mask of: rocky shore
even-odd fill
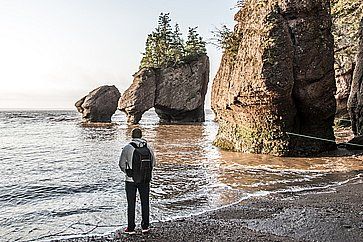
[[[166,222],[153,223],[151,233],[144,235],[138,230],[136,235],[118,235],[92,236],[84,238],[75,238],[61,241],[185,241],[331,241],[363,241],[363,172],[357,172],[357,178],[339,186],[302,192],[290,192],[274,194],[268,196],[251,198],[235,205],[204,214]]]

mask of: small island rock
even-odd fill
[[[128,119],[128,123],[137,124],[140,120],[143,113],[153,107],[158,115],[161,123],[176,123],[201,122],[205,121],[204,104],[209,78],[209,59],[207,55],[202,55],[196,60],[173,67],[161,68],[144,68],[135,74],[133,82],[129,88],[124,92],[119,101],[118,109],[127,114]]]
[[[120,97],[121,96],[119,90],[114,86],[109,86],[105,85],[97,88],[81,99],[75,103],[76,109],[77,107],[78,112],[82,113],[82,117],[84,122],[111,122],[111,118],[117,109],[117,104]]]

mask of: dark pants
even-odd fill
[[[133,182],[125,182],[125,186],[128,205],[128,227],[131,231],[135,229],[135,210],[136,196],[136,192],[138,189],[140,196],[141,204],[142,216],[142,220],[141,225],[143,229],[145,229],[149,227],[149,201],[150,185],[149,183],[141,184],[137,184]]]

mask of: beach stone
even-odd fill
[[[242,9],[234,16],[237,23],[234,30],[237,40],[235,51],[225,51],[221,64],[212,86],[212,106],[219,124],[218,134],[214,144],[225,149],[244,152],[270,154],[279,156],[292,155],[313,155],[324,151],[336,149],[333,127],[336,105],[334,96],[336,89],[334,74],[333,38],[331,31],[331,23],[330,6],[328,0],[281,1],[277,0],[267,0],[262,5],[259,1],[245,0]],[[331,140],[332,142],[308,138],[304,136],[318,137]]]
[[[134,75],[134,79],[130,87],[124,92],[119,101],[118,109],[126,113],[128,119],[128,123],[137,124],[140,120],[144,112],[154,107],[156,112],[162,123],[176,123],[199,122],[204,122],[205,118],[204,109],[205,97],[207,90],[209,79],[209,59],[207,55],[202,55],[197,60],[171,67],[159,69],[151,68],[144,68]]]
[[[349,114],[351,118],[352,124],[352,130],[355,136],[359,136],[363,135],[363,91],[362,87],[363,81],[363,17],[360,24],[359,38],[358,47],[358,53],[356,59],[356,66],[354,70],[353,79],[352,83],[351,90],[348,101],[348,108]]]
[[[75,103],[76,109],[82,114],[83,122],[111,122],[111,118],[117,109],[118,101],[121,95],[118,89],[114,86],[109,86],[105,85],[97,88],[92,91],[87,95]]]

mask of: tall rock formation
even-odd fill
[[[335,96],[337,105],[335,118],[338,119],[339,123],[343,124],[348,122],[350,126],[350,124],[348,120],[350,119],[347,105],[351,87],[355,65],[353,64],[351,68],[347,72],[337,75],[336,76],[336,84],[337,90]]]
[[[92,91],[87,95],[75,103],[76,109],[77,107],[78,112],[82,113],[82,117],[84,122],[111,122],[111,118],[117,109],[117,104],[119,99],[121,95],[118,89],[114,86],[101,86]]]
[[[221,65],[213,83],[212,98],[212,106],[219,124],[219,129],[215,144],[220,147],[231,150],[246,152],[271,154],[280,156],[289,155],[309,155],[336,148],[334,140],[333,125],[336,106],[334,95],[336,89],[334,75],[333,37],[331,33],[331,25],[330,6],[328,0],[308,0],[300,1],[268,0],[264,1],[246,0],[240,11],[236,14],[235,19],[238,23],[235,27],[234,33],[240,41],[236,43],[238,51],[226,51],[223,56]],[[304,137],[310,136],[333,140],[333,143]]]
[[[188,63],[162,69],[148,68],[144,68],[135,74],[133,82],[129,88],[124,92],[119,101],[118,109],[127,114],[128,122],[135,124],[139,122],[143,113],[153,107],[158,115],[161,122],[166,123],[203,122],[205,118],[204,111],[204,104],[209,78],[209,60],[208,56],[204,55],[195,60]]]
[[[352,85],[350,95],[348,101],[348,108],[352,123],[352,129],[355,136],[363,136],[363,86],[362,88],[363,82],[363,17],[360,24],[358,53],[356,59],[356,66],[354,71]]]

